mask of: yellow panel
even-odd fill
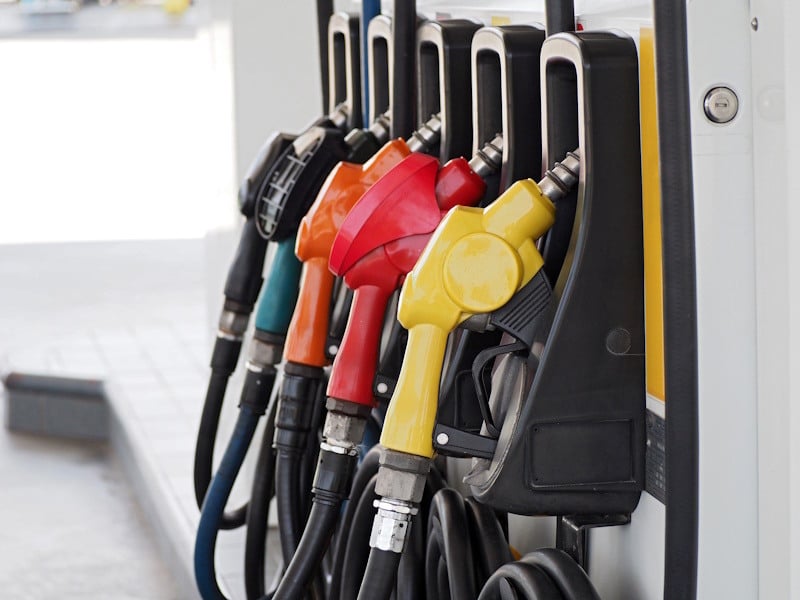
[[[645,282],[646,350],[647,392],[663,402],[665,398],[662,256],[661,211],[657,110],[653,28],[641,28],[640,33],[640,87],[642,155]]]
[[[491,16],[491,26],[502,26],[511,24],[511,19],[507,16]]]

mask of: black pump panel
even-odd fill
[[[488,182],[487,200],[491,201],[516,180],[530,177],[539,179],[542,153],[540,142],[541,123],[540,66],[539,56],[545,39],[544,29],[529,25],[515,25],[499,27],[484,27],[475,34],[472,47],[473,102],[475,107],[473,129],[474,133],[473,153],[492,140],[500,132],[504,138],[503,161],[498,180]]]
[[[574,73],[577,141],[582,156],[574,223],[563,265],[554,289],[551,326],[540,341],[544,342],[528,393],[506,399],[509,403],[494,458],[468,478],[476,498],[491,505],[517,514],[590,514],[629,513],[636,507],[644,482],[645,429],[645,390],[642,220],[637,51],[631,38],[609,31],[555,34],[543,44],[541,68],[544,99]],[[545,161],[559,160],[564,155],[563,141],[552,129],[556,124],[544,113]],[[557,113],[564,119],[568,109]]]
[[[362,126],[360,54],[360,42],[359,19],[357,15],[350,15],[346,13],[335,13],[330,17],[328,32],[329,56],[329,112],[333,113],[337,106],[342,105],[346,106],[348,117],[346,131]]]
[[[393,75],[393,52],[391,19],[385,15],[378,15],[370,20],[368,28],[367,55],[367,66],[369,74],[369,87],[368,92],[369,104],[368,125],[374,122],[377,117],[389,109],[391,96],[391,87]]]
[[[460,19],[441,21],[427,21],[417,29],[417,82],[418,86],[417,105],[418,121],[423,122],[438,112],[441,120],[441,139],[437,154],[442,164],[455,157],[469,155],[472,143],[472,118],[470,56],[472,40],[480,25],[472,21]]]

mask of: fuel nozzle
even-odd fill
[[[409,331],[408,343],[399,380],[388,409],[381,438],[383,451],[376,489],[379,497],[371,542],[372,548],[401,553],[411,514],[419,503],[433,453],[432,439],[438,402],[439,381],[448,333],[472,315],[490,312],[501,307],[539,272],[544,264],[534,242],[554,223],[555,202],[577,183],[580,167],[580,154],[575,151],[549,171],[538,184],[531,179],[517,182],[485,209],[458,206],[451,210],[435,231],[420,259],[406,278],[400,297],[398,319]],[[496,163],[496,148],[503,142],[495,138],[473,157],[471,162],[478,172]]]

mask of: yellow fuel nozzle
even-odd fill
[[[397,318],[410,332],[400,375],[388,409],[380,442],[385,448],[424,457],[433,457],[432,439],[438,402],[438,390],[447,337],[457,325],[475,314],[488,313],[500,308],[542,268],[543,260],[534,243],[552,226],[555,216],[554,201],[566,194],[578,180],[580,157],[576,150],[549,171],[538,184],[530,179],[517,182],[487,208],[454,207],[438,226],[416,265],[406,279],[401,292]]]

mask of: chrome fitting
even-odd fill
[[[254,337],[250,342],[248,353],[248,363],[247,368],[251,370],[257,369],[262,370],[266,367],[271,367],[277,365],[281,362],[283,355],[283,348],[281,345],[273,344],[258,339]]]
[[[390,138],[390,112],[386,110],[386,112],[378,116],[375,120],[369,127],[369,131],[375,138],[379,144],[384,144]]]
[[[579,177],[581,163],[580,152],[578,148],[572,152],[568,152],[564,160],[560,162],[556,162],[553,168],[546,171],[544,178],[538,184],[540,190],[552,201],[558,200],[567,194],[577,182]]]
[[[346,455],[354,457],[358,455],[358,450],[357,446],[347,446],[331,444],[327,442],[320,442],[320,450],[328,452],[331,452],[335,454]]]
[[[330,120],[337,128],[342,129],[346,128],[349,115],[349,110],[346,103],[342,103],[337,106],[334,109],[328,116]]]
[[[381,452],[380,463],[376,483],[376,494],[386,498],[393,498],[400,502],[419,504],[422,498],[428,473],[430,469],[431,462],[429,458],[391,450],[383,448]]]
[[[338,412],[328,411],[323,428],[323,437],[328,446],[341,448],[347,450],[354,449],[357,453],[357,447],[362,441],[366,425],[366,419]]]
[[[469,162],[470,168],[483,179],[496,172],[501,168],[503,155],[504,141],[502,134],[497,134],[493,139],[480,148]]]
[[[407,141],[407,145],[412,152],[423,152],[429,149],[439,142],[441,135],[442,124],[439,113],[430,117],[425,123],[412,133],[410,138]]]
[[[372,502],[378,511],[374,519],[370,537],[370,547],[402,554],[414,514],[418,514],[418,509],[414,504],[388,498],[383,498]]]
[[[249,315],[225,309],[221,313],[218,325],[218,336],[227,339],[231,339],[236,341],[241,340],[247,329],[249,319]]]

